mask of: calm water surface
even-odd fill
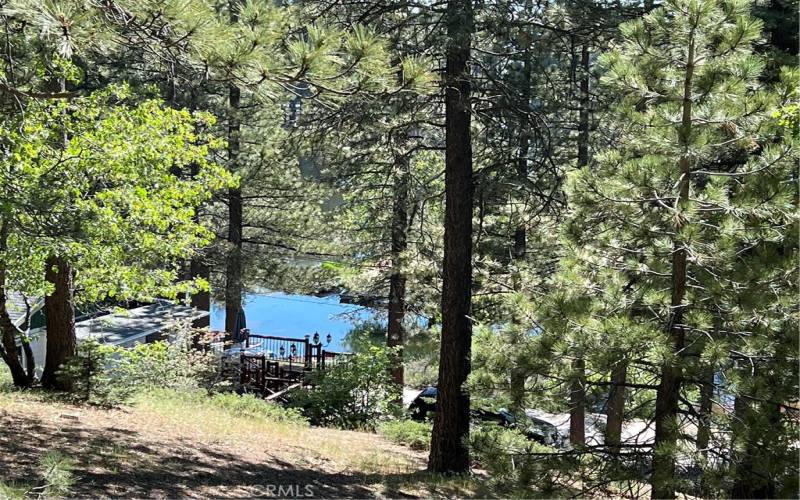
[[[253,334],[261,334],[301,338],[318,332],[324,345],[327,334],[331,334],[332,342],[325,348],[332,351],[346,351],[350,348],[343,342],[345,334],[358,322],[374,317],[374,312],[364,307],[350,304],[340,304],[338,296],[322,297],[276,293],[249,294],[245,301],[245,313],[247,326]],[[220,304],[214,304],[211,313],[211,329],[224,330],[224,307]]]

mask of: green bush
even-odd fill
[[[110,407],[128,402],[137,392],[146,391],[156,388],[170,388],[178,390],[192,390],[199,389],[210,392],[221,388],[227,383],[221,379],[219,360],[212,351],[196,347],[198,340],[192,331],[186,328],[179,328],[169,342],[162,341],[125,348],[101,343],[94,339],[88,339],[79,343],[76,354],[61,368],[59,375],[69,380],[72,388],[71,395],[75,400],[99,406]]]
[[[71,395],[73,399],[89,404],[107,407],[115,406],[128,400],[134,392],[134,386],[126,383],[113,373],[119,358],[118,354],[119,348],[101,343],[94,339],[86,339],[78,344],[75,355],[59,370],[59,377],[68,380],[71,388]]]
[[[289,406],[297,409],[315,425],[332,426],[349,429],[373,429],[381,417],[389,414],[395,410],[393,402],[400,399],[399,389],[393,384],[389,373],[391,350],[383,347],[371,346],[364,352],[354,354],[345,362],[311,373],[308,381],[314,389],[293,391],[289,396]]]
[[[395,443],[410,447],[415,450],[428,450],[430,446],[432,428],[432,424],[428,422],[419,422],[411,420],[395,420],[382,423],[378,428],[379,432]]]
[[[126,383],[135,386],[137,390],[155,388],[171,388],[179,390],[205,389],[208,393],[226,386],[226,382],[221,378],[220,361],[215,353],[202,347],[204,338],[187,329],[179,329],[169,342],[162,341],[146,344],[139,344],[131,348],[118,350],[119,359],[116,367],[117,377]]]

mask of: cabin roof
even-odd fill
[[[149,335],[164,331],[177,321],[191,321],[210,315],[207,311],[198,310],[188,306],[177,304],[167,301],[158,301],[156,303],[124,311],[97,317],[75,323],[76,336],[79,341],[91,338],[95,338],[101,342],[117,345],[139,340]]]
[[[7,311],[11,319],[15,326],[20,327],[24,321],[26,312],[25,296],[22,293],[6,290],[6,305]],[[31,316],[41,307],[43,302],[41,298],[32,297],[28,297],[28,302],[31,308]]]

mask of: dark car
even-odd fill
[[[542,444],[558,448],[564,446],[564,436],[559,432],[557,427],[551,423],[536,417],[525,415],[524,422],[518,422],[516,427],[529,438]]]
[[[549,446],[561,446],[561,437],[556,427],[548,422],[534,417],[526,416],[524,421],[519,422],[512,414],[505,410],[494,411],[483,409],[472,409],[471,418],[474,422],[493,423],[502,427],[515,428],[519,430],[530,439]],[[424,421],[432,418],[436,410],[436,404],[438,392],[435,387],[430,386],[423,389],[421,393],[411,402],[409,409],[411,420]]]

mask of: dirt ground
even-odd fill
[[[41,456],[56,449],[73,461],[76,481],[70,492],[77,497],[287,497],[412,497],[430,495],[409,489],[424,466],[424,456],[390,443],[374,434],[310,428],[272,434],[243,429],[241,434],[234,429],[222,436],[207,431],[144,408],[104,410],[57,403],[0,399],[0,479],[7,482],[31,482],[36,476]],[[233,419],[230,424],[235,427],[242,419]]]

